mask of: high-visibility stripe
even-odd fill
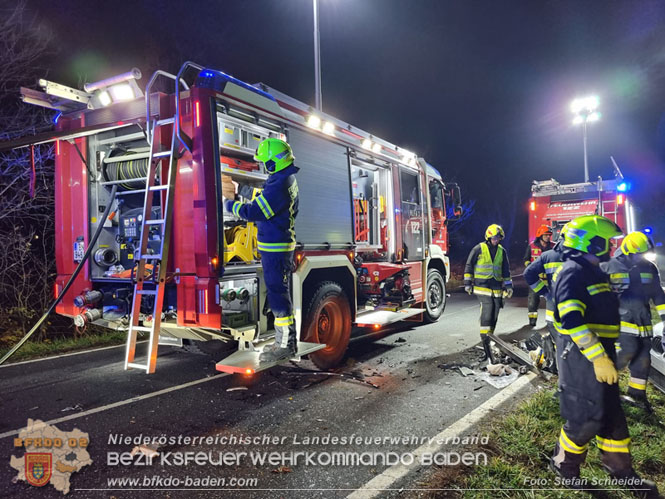
[[[474,286],[474,291],[473,289],[474,294],[488,296],[501,297],[502,295],[502,290],[499,290],[482,287],[476,286]]]
[[[257,199],[260,199],[265,208],[269,214],[269,218],[275,215],[270,205],[266,199],[263,194],[260,194]]]
[[[628,284],[630,283],[629,274],[627,273],[612,273],[608,276],[610,277],[610,282],[614,284]]]
[[[640,273],[641,282],[645,284],[648,284],[652,282],[654,277],[652,273]]]
[[[545,316],[546,322],[553,322],[554,320],[554,312],[551,310],[547,309],[546,311],[546,315]]]
[[[567,314],[575,311],[579,311],[583,316],[586,309],[586,305],[582,301],[575,299],[571,299],[562,302],[557,305],[560,317],[563,318]]]
[[[544,268],[546,273],[549,274],[554,273],[558,267],[559,267],[564,263],[562,262],[550,262],[544,264]]]
[[[266,208],[263,200],[261,196],[260,196],[256,198],[256,200],[257,204],[261,210],[266,219],[270,219],[271,217],[270,213]]]
[[[473,278],[473,275],[469,273],[465,273],[464,275],[464,279],[467,280],[469,280]]]
[[[566,451],[576,454],[582,454],[587,451],[588,443],[581,446],[574,443],[566,434],[563,428],[561,430],[559,441],[560,446]]]
[[[602,356],[605,352],[603,345],[598,341],[596,344],[588,348],[581,350],[587,359],[591,361],[598,357]]]
[[[620,326],[620,331],[626,333],[642,336],[651,336],[653,333],[653,325],[645,325],[643,326],[632,323],[621,321]]]
[[[269,252],[284,252],[291,251],[295,250],[296,244],[295,242],[287,243],[268,243],[258,242],[257,247],[260,251]]]
[[[656,305],[656,311],[660,314],[665,313],[665,304],[659,304],[661,305]]]
[[[543,281],[539,280],[537,282],[531,285],[531,289],[535,292],[537,293],[545,287],[545,283]]]
[[[601,450],[606,452],[629,453],[630,437],[622,440],[616,440],[608,439],[596,436],[597,443],[597,447]]]
[[[647,380],[633,377],[631,377],[628,384],[629,387],[638,390],[642,390],[642,391],[646,390],[647,384]]]
[[[239,217],[239,210],[243,203],[242,203],[239,201],[235,201],[233,204],[232,209],[232,213],[237,217]]]
[[[587,290],[591,296],[604,292],[612,292],[608,283],[598,283],[600,284],[590,285],[592,286],[587,286]]]
[[[538,316],[538,312],[528,312],[527,316],[529,317],[527,318],[537,318]]]
[[[292,314],[291,316],[283,317],[276,317],[275,320],[274,324],[277,326],[286,326],[290,325],[294,323],[294,317]]]
[[[480,334],[488,334],[493,332],[493,328],[491,327],[480,326]]]
[[[512,280],[508,278],[503,278],[505,279],[503,283],[505,287],[506,286],[512,286]]]

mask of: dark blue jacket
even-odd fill
[[[270,175],[264,184],[262,192],[250,203],[227,200],[224,208],[245,220],[252,222],[256,222],[258,231],[257,237],[259,250],[265,252],[279,252],[294,251],[296,242],[295,229],[295,220],[298,213],[298,187],[295,175],[299,169],[292,164],[285,169]]]
[[[552,323],[553,319],[554,306],[551,293],[552,287],[552,277],[555,272],[563,263],[563,253],[561,244],[557,244],[554,248],[544,252],[525,269],[524,274],[525,280],[534,292],[546,298],[546,320]],[[546,283],[540,278],[544,273],[546,277]]]
[[[611,340],[618,338],[620,321],[618,297],[611,290],[608,277],[598,265],[593,265],[578,254],[564,253],[564,262],[552,276],[552,294],[555,307],[554,316],[554,325],[560,333],[574,342],[585,357],[591,362],[607,352],[598,338],[605,338]]]

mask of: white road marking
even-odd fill
[[[179,390],[225,377],[230,375],[227,373],[216,375],[160,390],[146,394],[130,398],[95,408],[89,410],[50,420],[44,423],[50,425],[84,417],[90,415],[137,402],[143,400],[159,396],[171,392]],[[6,438],[18,434],[22,428],[0,434],[0,439]]]
[[[59,355],[45,357],[13,363],[5,364],[0,365],[0,368],[11,367],[36,362],[56,359],[58,358],[95,352],[116,348],[125,347],[126,345],[124,342],[123,344],[104,347],[67,353]],[[136,343],[139,344],[147,342],[149,340],[141,340]]]
[[[388,490],[396,482],[404,477],[410,472],[420,467],[420,459],[423,454],[439,452],[444,446],[443,442],[467,431],[493,410],[518,392],[536,378],[536,374],[530,373],[521,377],[459,420],[449,426],[433,438],[430,443],[421,446],[410,453],[414,456],[413,464],[406,466],[401,464],[390,467],[348,496],[347,499],[370,499],[380,495],[382,491]]]

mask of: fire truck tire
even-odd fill
[[[445,308],[446,302],[446,292],[445,281],[440,271],[436,269],[429,269],[427,277],[427,287],[425,299],[425,322],[430,323],[437,322],[441,316]]]
[[[301,336],[305,342],[326,343],[326,347],[309,355],[309,359],[319,368],[324,370],[336,366],[342,359],[346,351],[349,342],[351,331],[351,312],[348,299],[341,286],[333,281],[327,281],[320,284],[312,295],[305,312]]]

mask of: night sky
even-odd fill
[[[582,129],[572,126],[569,105],[572,98],[594,92],[601,97],[602,120],[589,126],[590,177],[612,178],[611,154],[633,185],[634,199],[643,212],[638,224],[656,226],[656,239],[665,240],[665,167],[665,2],[630,1],[460,0],[320,0],[323,111],[420,154],[441,171],[445,179],[459,181],[464,199],[476,201],[475,213],[456,234],[456,250],[461,253],[480,240],[488,223],[501,223],[508,229],[513,259],[519,258],[526,243],[526,210],[531,181],[552,178],[565,182],[583,182]],[[124,1],[27,1],[30,11],[53,35],[50,79],[75,86],[139,67],[143,73],[143,85],[157,67],[176,72],[182,62],[189,59],[252,83],[261,81],[305,102],[314,103],[312,1],[308,0]]]

